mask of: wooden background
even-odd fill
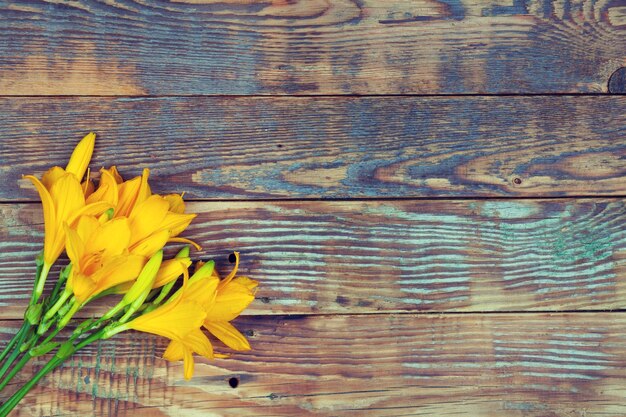
[[[200,214],[187,235],[204,243],[196,258],[215,258],[221,271],[229,270],[228,253],[242,251],[242,272],[261,281],[258,298],[236,325],[248,335],[254,350],[211,362],[200,358],[192,381],[182,379],[182,366],[161,360],[165,340],[142,334],[123,334],[83,350],[30,393],[13,416],[442,416],[581,417],[626,415],[626,98],[626,21],[624,0],[335,0],[42,1],[0,2],[0,339],[7,340],[17,327],[31,287],[35,256],[42,246],[42,216],[35,192],[20,176],[64,163],[74,144],[89,130],[99,133],[92,167],[116,164],[125,176],[138,175],[143,167],[150,166],[155,192],[186,192],[190,210]]]

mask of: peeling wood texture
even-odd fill
[[[99,134],[91,169],[115,164],[127,179],[150,167],[153,192],[185,192],[189,210],[199,215],[185,235],[205,247],[193,259],[215,259],[220,272],[230,271],[229,253],[241,251],[240,273],[261,281],[256,301],[234,323],[249,339],[254,350],[232,353],[216,341],[216,351],[233,355],[212,362],[198,357],[194,379],[184,381],[182,364],[161,360],[167,341],[147,334],[124,333],[84,349],[43,380],[10,417],[325,416],[619,417],[626,414],[626,95],[626,7],[623,0],[502,0],[252,0],[92,1],[32,0],[0,3],[0,347],[20,326],[43,238],[42,213],[34,188],[20,176],[65,164],[75,143],[90,130]],[[76,315],[85,318],[105,311],[103,300]],[[45,365],[46,356],[29,365],[22,381]],[[0,401],[19,387],[11,384]]]
[[[617,309],[626,308],[626,206],[622,199],[592,200],[554,200],[397,201],[373,202],[212,202],[190,204],[189,210],[199,214],[186,235],[204,244],[204,251],[194,254],[194,258],[215,258],[223,271],[229,270],[228,253],[235,249],[242,253],[241,274],[254,277],[263,282],[250,314],[373,313],[383,311],[498,311]],[[34,257],[41,247],[42,219],[39,206],[29,205],[4,205],[0,234],[4,247],[0,257],[2,318],[19,318],[27,301],[34,271]]]
[[[125,176],[138,175],[144,166],[152,167],[156,192],[185,191],[187,198],[206,199],[452,197],[626,195],[626,97],[500,97],[238,98],[10,98],[0,99],[0,160],[0,199],[4,201],[35,201],[36,195],[28,181],[20,180],[22,174],[45,171],[52,163],[64,164],[75,142],[92,129],[100,135],[92,167],[116,164]]]
[[[543,417],[548,416],[620,416],[626,414],[624,395],[626,356],[626,319],[622,313],[528,314],[517,315],[504,314],[435,315],[379,315],[262,317],[238,319],[236,325],[249,334],[254,349],[249,352],[236,352],[228,359],[211,362],[199,358],[194,379],[186,382],[182,378],[182,366],[159,359],[166,345],[162,339],[142,334],[124,334],[85,349],[48,377],[25,401],[14,417],[32,417],[45,415],[202,416],[423,416]],[[229,387],[230,378],[238,378],[237,388]],[[9,330],[4,321],[2,338],[7,338]],[[33,367],[42,366],[41,359]]]
[[[250,1],[246,0],[124,1],[102,2],[84,0],[67,2],[30,1],[1,3],[0,11],[0,95],[49,95],[302,94],[379,94],[552,93],[607,92],[610,74],[626,64],[626,16],[622,1],[554,1],[417,0],[344,0]]]

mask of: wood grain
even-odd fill
[[[53,164],[64,165],[75,143],[88,131],[95,130],[99,135],[92,167],[116,164],[125,176],[138,175],[146,165],[152,168],[154,190],[165,193],[185,191],[188,199],[224,199],[447,197],[626,195],[626,97],[559,97],[473,97],[279,98],[8,98],[0,100],[0,201],[35,201],[37,197],[29,181],[19,180],[24,173],[41,173]]]
[[[193,254],[195,258],[215,258],[221,271],[230,270],[226,256],[234,249],[242,252],[241,273],[259,279],[261,286],[249,314],[371,313],[381,311],[489,311],[619,309],[626,308],[626,205],[622,199],[545,200],[326,202],[207,202],[190,204],[189,210],[200,214],[189,229],[188,236],[203,244],[204,251]],[[20,317],[25,307],[34,269],[34,257],[41,247],[42,221],[39,205],[1,205],[0,240],[3,246],[0,256],[0,294],[2,319]]]
[[[14,417],[29,417],[49,415],[96,416],[108,415],[127,416],[424,416],[528,417],[617,416],[626,414],[624,395],[626,356],[626,317],[623,313],[529,314],[400,315],[255,317],[237,321],[237,326],[250,335],[253,351],[235,352],[229,359],[210,362],[199,358],[194,378],[187,382],[182,379],[182,365],[161,360],[166,340],[142,334],[120,334],[113,339],[85,349],[53,374],[26,398]],[[229,386],[229,378],[238,378],[239,384],[235,390]],[[7,323],[2,322],[3,340],[8,337]]]
[[[567,92],[606,92],[610,74],[626,64],[626,23],[622,1],[597,2],[590,0],[555,2],[544,0],[534,2],[474,0],[339,0],[276,0],[260,2],[238,0],[136,1],[30,1],[1,3],[0,9],[0,85],[0,95],[41,95],[318,94],[560,93]]]

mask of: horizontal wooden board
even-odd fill
[[[88,131],[96,131],[99,135],[92,167],[96,168],[117,164],[124,176],[138,175],[143,167],[152,167],[153,188],[160,192],[185,191],[188,199],[219,199],[449,197],[626,195],[626,97],[560,97],[447,97],[425,98],[400,97],[368,98],[206,98],[10,98],[0,99],[0,199],[4,201],[35,201],[36,195],[28,181],[20,180],[22,174],[45,171],[52,164],[65,164],[75,143]]]
[[[276,314],[367,313],[382,311],[485,311],[615,309],[626,308],[626,205],[622,199],[590,200],[547,200],[328,202],[209,202],[190,204],[189,210],[200,214],[190,228],[188,236],[203,244],[205,250],[192,256],[199,258],[216,258],[221,271],[229,270],[227,255],[234,249],[242,252],[241,273],[260,280],[261,286],[250,313]],[[10,205],[1,205],[0,236],[0,314],[3,319],[21,317],[31,284],[35,254],[41,247],[43,226],[39,206],[34,204]]]
[[[14,417],[29,417],[49,415],[116,416],[393,416],[558,417],[581,416],[592,417],[625,415],[626,317],[623,313],[571,314],[403,315],[261,317],[238,320],[236,325],[249,335],[253,348],[250,352],[235,352],[230,359],[210,361],[199,358],[194,379],[184,382],[180,363],[170,364],[160,358],[166,344],[165,339],[139,334],[120,334],[114,339],[86,348],[49,377],[27,397]],[[235,390],[229,386],[230,378],[239,378]],[[3,339],[8,337],[7,323],[3,322]],[[40,359],[33,368],[37,369],[43,364]]]
[[[476,0],[447,1],[423,0],[303,0],[291,1],[207,0],[98,2],[89,0],[66,2],[38,2],[33,0],[0,4],[0,76],[0,93],[12,95],[278,94],[499,93],[606,92],[610,74],[626,64],[626,20],[622,1],[596,2],[589,0],[556,3],[546,0],[533,2]]]

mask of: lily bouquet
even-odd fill
[[[133,330],[167,337],[170,341],[162,357],[170,361],[184,360],[184,378],[192,378],[194,368],[194,353],[210,359],[225,356],[214,352],[206,331],[234,350],[249,350],[250,346],[247,340],[230,322],[246,308],[254,298],[257,282],[247,277],[236,276],[240,254],[234,253],[234,269],[221,280],[212,261],[196,263],[191,274],[190,245],[199,249],[196,243],[181,236],[196,215],[186,213],[182,195],[175,194],[163,195],[153,194],[148,183],[149,169],[144,169],[141,176],[124,181],[115,167],[101,169],[98,187],[92,182],[88,167],[95,145],[95,134],[91,133],[82,139],[73,152],[65,169],[58,166],[50,168],[41,179],[28,175],[38,192],[43,206],[44,226],[43,252],[37,257],[34,286],[22,326],[0,354],[0,390],[4,390],[9,383],[32,358],[49,354],[50,360],[20,388],[0,406],[0,417],[6,416],[41,379],[84,346],[124,331]],[[88,303],[105,297],[110,301],[108,310],[99,317],[77,320],[77,315]],[[54,285],[45,285],[52,277],[53,266],[64,251],[71,262],[60,270]],[[169,242],[186,245],[171,259],[164,259],[163,248]]]

